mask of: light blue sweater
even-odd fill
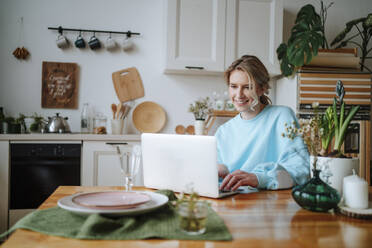
[[[267,105],[257,116],[249,120],[245,120],[241,118],[240,114],[219,127],[215,135],[217,139],[218,163],[223,164],[232,172],[239,169],[256,175],[259,183],[258,188],[271,189],[276,189],[281,188],[278,177],[284,169],[296,184],[303,184],[308,180],[309,174],[309,154],[302,138],[297,137],[293,140],[282,137],[282,134],[285,130],[285,123],[292,124],[294,120],[297,124],[296,116],[290,108],[283,106],[277,106]]]

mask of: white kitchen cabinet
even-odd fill
[[[223,71],[224,67],[225,28],[226,14],[226,0],[167,0],[167,27],[166,68],[165,72],[198,73],[210,73]]]
[[[245,54],[257,55],[268,69],[270,74],[280,74],[279,64],[276,57],[276,49],[282,41],[283,11],[283,0],[277,0],[184,0],[167,0],[167,20],[166,73],[216,74],[220,74],[236,59]]]
[[[82,186],[124,186],[124,177],[120,169],[120,162],[116,146],[120,146],[120,150],[130,149],[135,144],[139,145],[141,142],[117,142],[89,141],[83,141],[82,164]],[[135,178],[134,183],[135,186],[143,186],[142,166],[142,162],[139,171]]]
[[[0,233],[2,233],[6,231],[8,226],[8,210],[9,188],[9,142],[7,141],[0,141],[0,196]]]
[[[227,0],[226,37],[226,47],[225,62],[226,68],[236,59],[246,54],[258,56],[257,57],[263,62],[270,74],[280,74],[280,67],[277,58],[276,50],[282,41],[283,21],[283,0]]]

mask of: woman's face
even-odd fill
[[[246,72],[239,70],[235,70],[231,72],[229,80],[229,95],[236,109],[240,112],[255,112],[255,110],[251,108],[259,104],[259,97],[264,93],[261,87],[258,87],[257,83],[250,78]]]

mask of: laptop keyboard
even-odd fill
[[[231,190],[227,190],[223,189],[224,190],[219,189],[219,193],[224,193],[233,192]]]

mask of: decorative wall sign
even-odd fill
[[[42,65],[42,108],[61,108],[76,109],[78,105],[77,103],[78,99],[78,83],[77,79],[78,71],[78,65],[75,63],[46,62],[45,62],[45,60]]]

